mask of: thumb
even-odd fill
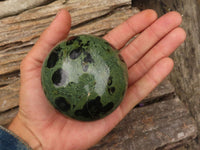
[[[30,71],[37,70],[41,67],[44,60],[53,47],[58,43],[66,38],[70,30],[71,24],[71,19],[70,15],[67,10],[64,9],[60,10],[54,20],[50,25],[41,35],[39,39],[31,50],[24,59],[21,64],[20,70],[21,69],[22,78],[27,75],[24,75],[30,72]]]

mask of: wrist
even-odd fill
[[[41,148],[42,150],[41,145],[39,141],[30,129],[20,120],[18,116],[16,116],[16,117],[9,126],[8,129],[14,133],[26,142],[32,149],[37,150],[41,150]]]

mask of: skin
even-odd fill
[[[103,119],[92,122],[82,122],[70,119],[65,117],[56,111],[48,102],[43,92],[41,84],[41,69],[43,61],[50,51],[57,43],[66,38],[70,29],[70,24],[71,22],[69,13],[64,9],[59,12],[54,20],[51,24],[42,34],[40,38],[22,62],[20,67],[21,71],[21,80],[20,97],[19,112],[14,120],[8,128],[26,141],[33,149],[56,150],[72,150],[86,149],[92,146],[100,140],[120,122],[130,110],[150,93],[171,71],[173,67],[173,60],[168,57],[185,39],[186,35],[183,29],[179,27],[182,20],[180,15],[176,12],[170,12],[166,14],[158,19],[156,13],[152,10],[145,10],[131,17],[126,21],[108,33],[104,38],[117,49],[121,49],[121,54],[125,61],[128,67],[129,79],[129,86],[123,101],[115,111]],[[128,45],[124,46],[132,37],[138,34],[141,33]]]

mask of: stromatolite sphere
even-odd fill
[[[55,47],[50,53],[45,60],[43,64],[42,71],[42,84],[44,92],[47,98],[52,105],[60,112],[65,115],[78,120],[87,121],[91,121],[103,118],[112,112],[118,107],[122,100],[124,96],[127,86],[128,75],[127,72],[127,66],[119,55],[117,50],[115,50],[110,46],[108,42],[101,38],[89,35],[81,35],[75,37],[70,40],[62,42]]]

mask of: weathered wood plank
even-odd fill
[[[118,124],[116,128],[111,131],[104,139],[90,150],[113,150],[115,149],[120,150],[145,150],[172,149],[182,143],[186,143],[188,139],[192,139],[196,137],[197,131],[197,127],[196,127],[194,119],[191,117],[189,112],[182,102],[176,97],[175,98],[166,100],[161,102],[157,103],[144,107],[134,109]]]
[[[1,115],[0,120],[0,125],[6,125],[10,123],[17,114],[18,110],[18,108],[13,108],[15,109],[12,109],[6,112],[0,113],[0,117]]]
[[[138,13],[140,11],[137,9],[131,9],[130,5],[125,7],[121,7],[117,9],[112,10],[110,14],[106,16],[100,17],[98,18],[100,19],[95,20],[77,28],[71,30],[70,34],[74,35],[81,34],[92,34],[97,36],[101,36],[104,35],[113,28],[120,24],[121,23],[134,14]]]
[[[154,89],[145,99],[140,102],[138,106],[141,106],[139,107],[151,104],[157,102],[161,100],[163,100],[164,97],[168,98],[173,96],[175,94],[175,90],[173,86],[170,82],[169,80],[163,80],[165,81],[161,82],[161,84]]]
[[[17,14],[23,12],[25,10],[33,8],[47,3],[49,3],[53,0],[26,0],[27,1],[21,0],[5,0],[0,2],[0,18],[1,18]]]
[[[176,88],[176,92],[189,108],[198,123],[199,128],[199,132],[200,130],[200,107],[196,107],[200,105],[200,96],[199,98],[200,92],[200,39],[200,14],[199,16],[200,5],[198,5],[194,1],[190,0],[185,3],[182,11],[184,16],[183,17],[183,22],[182,27],[186,30],[187,34],[187,39],[185,42],[173,56],[173,57],[175,61],[175,67],[173,73],[171,74],[171,78],[170,78]],[[200,136],[200,132],[199,133]]]
[[[196,138],[192,140],[193,139],[188,139],[187,142],[183,143],[183,145],[178,146],[172,149],[175,150],[199,150],[200,149],[199,145],[197,141],[198,141],[198,137],[196,137]]]
[[[125,5],[130,5],[130,1],[128,0],[112,0],[114,1],[96,0],[95,3],[91,0],[84,1],[80,3],[80,1],[76,0],[64,1],[66,0],[58,0],[54,2],[54,3],[26,11],[17,16],[10,17],[8,18],[2,19],[0,25],[4,29],[1,29],[0,36],[4,39],[1,39],[1,45],[5,43],[12,43],[12,41],[17,42],[15,41],[23,42],[32,39],[32,37],[28,37],[33,34],[37,37],[38,37],[38,32],[41,33],[53,19],[58,10],[62,8],[67,8],[69,11],[72,17],[72,26],[78,25],[98,17],[108,14],[116,8],[121,7]],[[20,36],[19,32],[19,31],[25,31]],[[12,34],[14,33],[19,36],[16,37]],[[34,33],[35,30],[37,34]],[[7,36],[2,36],[3,34]]]
[[[1,99],[0,100],[0,112],[3,112],[12,108],[18,106],[19,96],[19,89],[20,83],[19,79],[16,79],[15,82],[12,83],[7,85],[8,86],[5,86],[1,88],[0,89],[1,93],[0,94]]]

